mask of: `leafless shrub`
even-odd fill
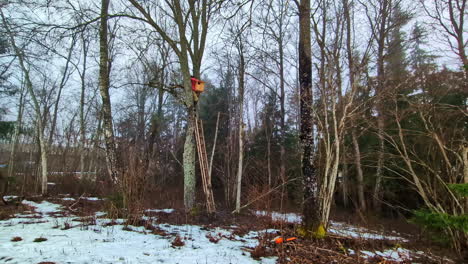
[[[181,237],[177,235],[175,239],[173,240],[171,244],[173,248],[180,247],[184,246],[185,244],[181,238]]]

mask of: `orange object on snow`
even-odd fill
[[[297,239],[297,237],[292,237],[284,239],[283,237],[276,237],[274,240],[274,241],[276,244],[280,244],[284,242],[289,242]]]

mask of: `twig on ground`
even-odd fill
[[[73,205],[74,206],[79,203],[80,199],[82,199],[86,193],[83,193],[73,204],[68,207],[68,209],[72,211],[73,212],[75,212],[79,209],[73,209]]]

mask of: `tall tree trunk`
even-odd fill
[[[342,192],[343,204],[344,208],[348,208],[349,204],[349,183],[348,168],[348,164],[349,163],[345,162],[342,164],[343,166],[342,172],[340,172],[342,179]],[[343,154],[347,151],[344,149],[342,153],[342,155],[341,159],[344,160],[345,160],[345,154]],[[344,148],[344,143],[343,146]]]
[[[55,102],[53,115],[52,120],[52,121],[48,142],[50,146],[53,142],[53,138],[55,133],[57,119],[59,104],[61,97],[63,89],[65,86],[67,82],[70,75],[69,72],[69,66],[71,58],[75,44],[75,36],[72,36],[71,44],[68,53],[62,77],[60,83],[59,88]]]
[[[101,12],[99,38],[100,36],[100,52],[99,75],[99,85],[102,102],[103,129],[106,149],[106,161],[109,177],[113,184],[118,184],[118,159],[116,151],[115,141],[113,129],[112,114],[110,97],[109,93],[110,81],[109,61],[108,38],[108,14],[109,0],[101,0]]]
[[[463,168],[463,182],[464,184],[468,184],[468,143],[464,142],[466,143],[462,146],[462,150]],[[468,212],[468,197],[465,197],[465,213]]]
[[[280,134],[281,138],[280,149],[280,169],[279,173],[282,184],[282,199],[285,194],[286,190],[286,184],[287,180],[286,175],[285,149],[286,141],[285,109],[285,91],[284,68],[284,50],[282,36],[280,31],[280,37],[278,42],[279,49],[280,83]],[[282,30],[282,28],[279,29]]]
[[[158,94],[158,105],[156,115],[152,117],[150,129],[150,135],[148,139],[148,148],[147,152],[148,158],[148,164],[146,173],[148,178],[153,179],[154,182],[157,183],[157,177],[154,177],[159,173],[157,173],[161,159],[160,150],[161,152],[161,136],[160,136],[163,119],[163,111],[162,111],[164,91],[163,89],[159,89]],[[161,83],[164,83],[164,79],[162,79]]]
[[[361,157],[360,148],[358,142],[358,140],[355,129],[352,129],[352,143],[353,143],[355,163],[357,179],[357,187],[358,197],[359,209],[362,211],[366,211],[366,202],[364,194],[364,180],[361,162]]]
[[[216,125],[215,129],[215,133],[213,145],[212,151],[209,164],[209,170],[208,172],[210,180],[212,177],[212,167],[215,153],[217,140],[218,130],[220,114],[220,112],[218,112],[217,117]]]
[[[300,134],[302,161],[302,172],[304,184],[304,195],[303,218],[303,223],[305,230],[315,232],[319,230],[323,225],[320,221],[318,210],[318,185],[316,171],[314,164],[314,146],[313,123],[313,108],[312,79],[311,35],[310,28],[310,0],[301,0],[299,7],[299,70],[300,92],[300,111],[301,121]]]
[[[187,123],[186,136],[184,146],[183,158],[184,180],[184,206],[186,211],[192,210],[195,204],[196,192],[196,178],[195,167],[196,157],[195,130],[195,124],[197,117],[197,110],[191,88],[190,72],[188,65],[188,58],[185,53],[180,56],[182,73],[184,77],[184,100],[188,115]]]
[[[244,101],[245,69],[245,64],[243,50],[243,45],[242,40],[239,40],[240,44],[239,45],[239,54],[240,58],[239,67],[239,125],[238,129],[239,145],[239,155],[237,175],[236,194],[236,207],[235,212],[239,213],[241,205],[241,191],[243,168],[243,161],[244,155],[243,151],[244,147],[244,134],[243,111]]]
[[[188,121],[187,128],[186,137],[184,145],[183,162],[184,174],[184,206],[186,211],[191,211],[195,204],[196,186],[195,161],[196,159],[195,139],[194,134],[195,130],[196,114],[195,106],[193,106],[188,109]]]
[[[268,126],[267,122],[265,122],[265,135],[267,143],[267,162],[268,180],[268,187],[271,188],[272,186],[272,179],[271,160],[271,133]]]
[[[85,147],[86,139],[85,116],[85,103],[86,81],[87,59],[88,49],[88,45],[85,38],[82,33],[81,38],[83,47],[82,52],[83,50],[83,58],[82,71],[80,75],[81,82],[80,105],[80,170],[82,176],[84,172],[85,158]]]
[[[24,90],[25,86],[23,82],[21,86],[20,94],[17,119],[14,130],[14,132],[11,149],[10,154],[8,169],[8,176],[11,180],[15,175],[15,167],[16,151],[19,140],[19,136],[22,124],[23,113],[24,109],[24,104],[25,92]],[[6,189],[5,192],[7,191]]]
[[[384,128],[385,124],[384,115],[384,102],[382,95],[384,91],[385,79],[385,61],[384,54],[386,37],[388,33],[387,22],[389,14],[390,6],[389,0],[382,0],[380,11],[381,18],[378,31],[377,42],[377,84],[376,93],[378,98],[377,107],[378,116],[377,117],[377,132],[379,141],[378,156],[373,197],[373,202],[374,210],[379,211],[381,210],[381,204],[382,192],[381,187],[383,168],[385,147],[384,140]]]
[[[13,33],[12,33],[4,15],[3,11],[0,6],[0,14],[2,18],[3,25],[6,30],[12,46],[17,57],[26,82],[26,87],[32,99],[38,125],[38,135],[40,147],[41,167],[41,173],[42,177],[41,184],[41,191],[42,195],[47,195],[47,177],[48,173],[47,168],[47,149],[46,144],[43,133],[44,129],[44,125],[42,122],[40,105],[35,94],[29,73],[29,71],[25,64],[25,60],[23,52],[20,50],[16,44]]]

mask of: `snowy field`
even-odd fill
[[[103,218],[106,214],[102,212],[98,212],[89,217],[80,217],[72,215],[63,209],[61,205],[45,201],[38,203],[25,200],[23,204],[30,206],[34,211],[26,211],[8,220],[0,221],[0,263],[38,263],[42,262],[57,263],[175,263],[183,264],[222,263],[276,263],[276,257],[264,258],[257,260],[253,259],[247,249],[256,247],[259,242],[258,237],[262,237],[267,232],[273,232],[277,230],[252,231],[241,237],[233,234],[233,230],[217,228],[208,230],[200,226],[194,225],[173,225],[156,223],[155,218],[150,218],[150,223],[164,234],[157,235],[142,227],[124,226],[125,219],[114,220]],[[342,223],[332,222],[329,232],[335,235],[364,239],[384,239],[393,240],[403,243],[408,241],[402,237],[384,235],[371,230],[355,227]],[[388,260],[407,263],[412,257],[425,252],[414,252],[400,247],[381,251],[367,251],[363,250],[356,252],[352,249],[348,249],[348,255],[354,255],[358,254],[363,258],[381,256]],[[295,223],[300,222],[300,216],[295,214],[282,214],[274,212],[254,211],[256,215],[273,217],[272,219]],[[174,213],[174,209],[151,209],[145,211],[152,212]],[[183,245],[173,245],[176,236],[181,238]],[[92,198],[87,200],[96,201],[100,198]],[[210,241],[214,236],[218,242]]]
[[[107,226],[111,219],[97,219],[94,225],[85,226],[80,222],[72,221],[76,216],[55,217],[50,215],[62,211],[60,205],[47,202],[37,203],[29,201],[23,201],[23,203],[36,208],[35,213],[15,215],[17,217],[4,221],[0,221],[0,263],[38,263],[47,261],[57,263],[177,263],[181,264],[222,263],[276,263],[276,258],[265,258],[258,261],[251,258],[249,252],[244,251],[242,247],[253,247],[257,245],[258,232],[251,232],[243,237],[236,237],[236,240],[222,239],[217,243],[210,242],[206,235],[218,236],[223,234],[230,235],[230,230],[217,229],[207,231],[198,226],[184,225],[185,226],[159,225],[157,226],[168,233],[177,233],[186,245],[178,247],[172,247],[173,237],[164,237],[152,234],[145,234],[144,227],[128,227],[133,231],[126,231],[123,224]],[[11,241],[15,236],[23,240],[15,242]],[[39,238],[48,239],[41,242],[33,242]],[[123,223],[122,218],[118,223]]]

